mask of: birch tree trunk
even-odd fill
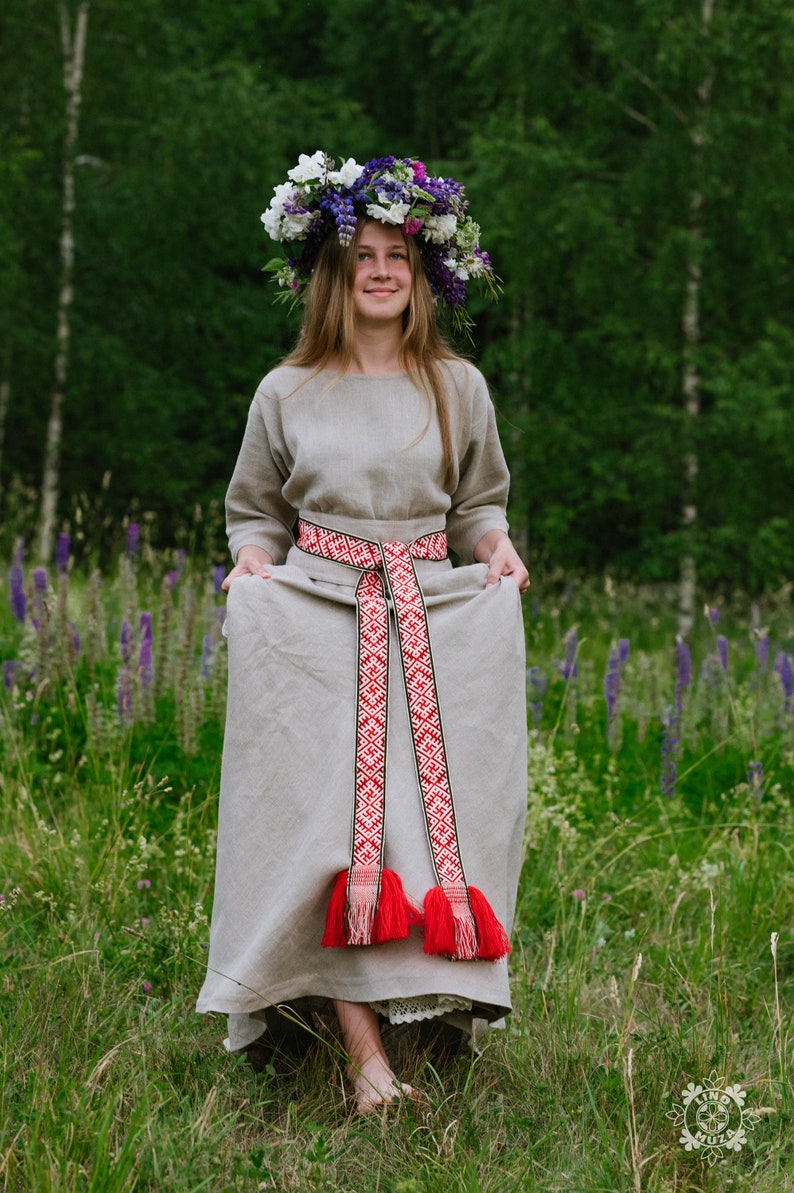
[[[60,248],[60,288],[57,315],[54,379],[46,439],[42,483],[38,554],[41,562],[48,562],[52,555],[59,488],[62,429],[62,412],[68,371],[70,340],[70,318],[73,295],[74,248],[73,227],[75,204],[74,173],[89,6],[88,0],[82,0],[78,8],[73,34],[65,2],[59,3],[59,14],[66,100],[66,130],[64,152]]]
[[[701,298],[704,189],[704,170],[703,151],[712,90],[712,78],[709,72],[698,87],[696,112],[691,134],[693,174],[693,186],[689,207],[689,243],[682,324],[683,338],[683,372],[682,377],[684,457],[683,472],[682,528],[684,533],[684,545],[680,565],[678,628],[680,636],[686,636],[694,625],[697,574],[695,556],[695,540],[698,522],[697,489],[699,462],[696,445],[697,422],[700,414],[701,384],[699,353],[701,338],[700,306]],[[706,38],[710,33],[715,0],[702,0],[701,15],[701,37]]]

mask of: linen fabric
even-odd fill
[[[208,970],[196,1009],[224,1012],[235,1019],[237,1039],[261,1033],[261,1011],[270,1005],[313,996],[380,1003],[441,993],[468,1001],[479,1018],[500,1019],[510,1008],[508,960],[455,962],[423,953],[421,933],[389,944],[327,949],[320,946],[333,878],[350,863],[355,771],[357,628],[355,593],[361,570],[300,551],[291,535],[297,518],[376,542],[407,542],[446,529],[451,548],[466,562],[484,532],[505,529],[508,476],[484,379],[472,365],[456,361],[444,365],[455,457],[452,493],[445,490],[438,422],[425,393],[406,374],[373,377],[282,367],[267,375],[257,391],[227,498],[228,531],[233,557],[244,544],[263,546],[276,561],[269,580],[247,575],[234,580],[228,598],[229,696],[222,768],[216,875]],[[416,572],[424,594],[463,864],[468,883],[483,890],[508,932],[513,919],[526,805],[526,738],[524,645],[519,592],[510,578],[485,590],[486,565],[416,560]],[[435,880],[416,773],[406,702],[398,667],[390,668],[384,865],[399,873],[408,896],[419,903]],[[245,1030],[237,1017],[254,1014],[257,1024]],[[390,629],[395,661],[398,647],[393,620]]]

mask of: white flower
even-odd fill
[[[398,225],[402,225],[410,210],[409,205],[404,203],[397,202],[391,203],[388,208],[378,204],[368,204],[366,210],[367,215],[372,219],[376,219],[385,224]]]
[[[288,171],[288,177],[298,183],[324,178],[326,171],[326,154],[319,149],[311,157],[301,153],[297,166]]]
[[[310,227],[320,216],[320,211],[284,214],[281,223],[281,238],[288,241],[304,239]]]
[[[328,179],[332,184],[346,187],[350,187],[360,177],[363,172],[363,166],[359,165],[353,158],[349,158],[341,167],[339,170],[329,172]]]
[[[421,235],[433,242],[441,244],[452,239],[457,227],[457,217],[453,215],[428,215],[425,220]]]

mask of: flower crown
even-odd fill
[[[468,206],[463,186],[453,180],[429,176],[422,162],[408,158],[385,157],[371,160],[362,166],[350,158],[337,170],[328,154],[319,150],[311,156],[301,154],[297,166],[288,171],[288,182],[276,186],[269,207],[260,217],[269,236],[276,241],[303,246],[297,256],[273,259],[264,268],[275,276],[285,298],[302,298],[323,240],[335,229],[341,246],[351,244],[359,218],[377,220],[386,225],[395,226],[406,236],[416,237],[434,297],[450,309],[455,326],[466,329],[472,322],[465,309],[467,281],[473,279],[484,285],[491,298],[498,298],[499,285],[488,255],[479,245],[480,227],[466,214]]]

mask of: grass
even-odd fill
[[[443,1062],[409,1039],[399,1049],[401,1069],[428,1096],[382,1119],[354,1120],[346,1109],[339,1050],[324,1032],[304,1064],[276,1063],[260,1074],[222,1050],[223,1020],[192,1011],[203,970],[212,885],[225,664],[211,571],[190,559],[121,559],[111,574],[62,575],[37,599],[29,575],[25,624],[2,601],[0,640],[9,686],[3,697],[0,827],[0,1188],[11,1193],[148,1191],[339,1190],[345,1193],[502,1193],[507,1190],[626,1193],[729,1189],[768,1193],[794,1188],[792,1092],[794,720],[774,658],[788,655],[793,624],[788,594],[770,597],[757,612],[726,604],[717,628],[704,617],[691,639],[692,679],[681,694],[674,797],[660,793],[662,721],[677,695],[674,632],[664,595],[577,587],[542,594],[528,613],[528,653],[545,686],[530,742],[527,835],[511,961],[514,1012],[505,1031],[488,1034],[481,1054]],[[689,1082],[704,1085],[712,1072],[719,1087],[740,1085],[757,1116],[741,1149],[708,1163],[701,1149],[686,1151],[673,1117]],[[610,650],[620,636],[632,643],[609,733],[602,682]],[[140,612],[152,613],[154,673],[148,677]],[[565,638],[576,625],[576,674],[564,678]],[[728,672],[715,663],[717,630],[730,646]],[[767,667],[759,663],[758,644],[766,631],[771,643]]]

